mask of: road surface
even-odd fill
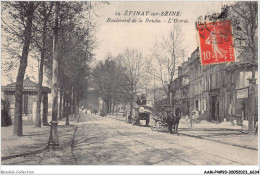
[[[110,118],[94,115],[82,113],[77,126],[76,129],[72,146],[72,157],[74,158],[75,164],[86,165],[257,165],[257,151],[219,143],[201,139],[186,136],[153,131],[149,127],[135,126]]]

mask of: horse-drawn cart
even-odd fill
[[[170,108],[165,108],[164,111],[158,113],[154,116],[152,118],[152,124],[151,129],[154,131],[166,131],[168,130],[171,134],[172,132],[172,128],[174,133],[178,133],[178,126],[180,118],[180,109],[177,107],[176,109]]]
[[[156,132],[163,131],[168,131],[168,127],[166,119],[167,119],[167,113],[157,113],[157,114],[152,116],[151,119],[151,129],[154,131],[158,131]]]
[[[133,121],[132,124],[135,125],[140,125],[140,120],[145,120],[146,122],[146,126],[148,126],[150,121],[151,107],[150,107],[146,105],[136,105],[134,108],[133,115],[134,113],[133,117]]]

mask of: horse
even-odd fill
[[[168,126],[168,129],[170,133],[171,134],[175,133],[178,134],[178,129],[179,121],[181,117],[181,112],[180,108],[177,107],[175,110],[176,111],[171,111],[167,112],[167,115],[166,122]],[[172,129],[173,127],[173,131],[172,133]]]

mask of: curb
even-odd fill
[[[203,139],[215,142],[224,144],[228,145],[235,146],[248,149],[253,150],[257,150],[255,151],[259,150],[256,148],[244,145],[240,145],[226,142],[225,141],[221,141],[213,139],[207,138],[200,136],[192,134],[183,133],[179,133],[182,135],[189,136],[189,137],[193,137],[201,139]]]

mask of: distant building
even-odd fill
[[[189,78],[189,70],[187,62],[183,62],[181,66],[178,67],[178,76],[173,82],[173,86],[171,87],[172,95],[172,100],[173,106],[179,106],[181,109],[181,114],[184,115],[188,115],[189,113],[189,85],[190,87]]]
[[[203,93],[204,91],[204,85],[205,81],[203,75],[203,69],[201,65],[200,57],[199,52],[199,48],[197,48],[191,55],[191,56],[188,60],[187,67],[188,65],[189,73],[189,110],[190,114],[192,111],[198,111],[201,117],[205,118],[206,105],[205,105],[207,100]]]

